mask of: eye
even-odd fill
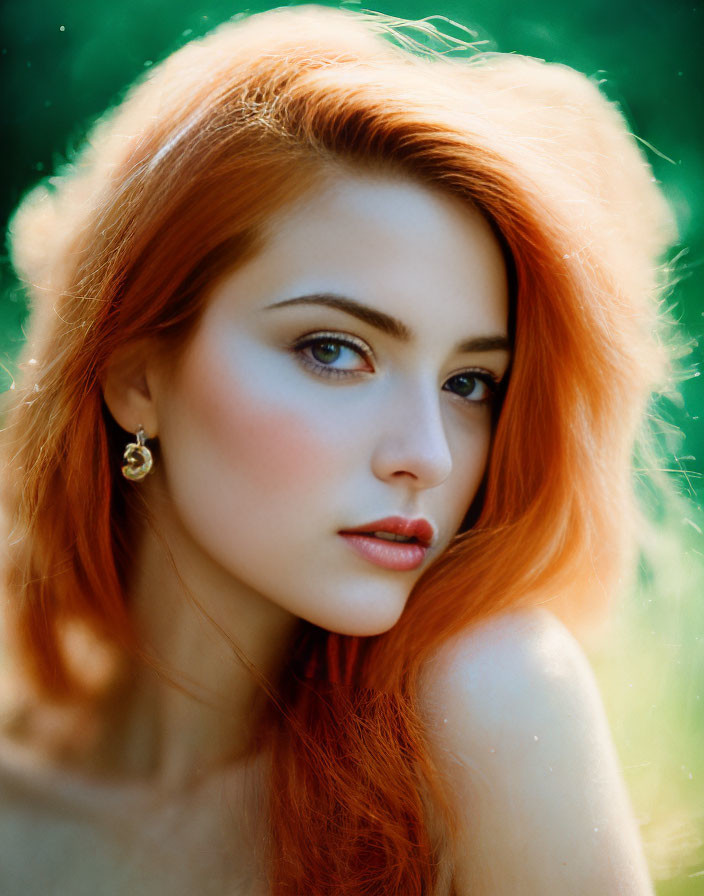
[[[373,368],[370,360],[371,352],[365,343],[350,336],[336,333],[317,333],[309,335],[298,341],[292,347],[293,353],[298,356],[302,363],[315,372],[325,376],[343,376],[363,372],[371,372]]]
[[[488,404],[496,397],[499,387],[497,380],[487,371],[467,371],[451,377],[442,388],[453,393],[473,404]]]

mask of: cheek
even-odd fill
[[[301,418],[283,407],[259,400],[256,392],[233,383],[210,377],[212,388],[194,390],[189,404],[196,409],[197,418],[219,459],[219,465],[245,473],[251,486],[265,491],[284,483],[293,485],[300,480],[307,480],[320,465],[326,462],[324,447]]]
[[[184,359],[166,416],[168,429],[163,434],[165,461],[175,496],[179,494],[183,502],[209,504],[213,520],[232,526],[245,517],[250,523],[268,513],[269,525],[276,525],[271,515],[283,513],[288,506],[298,508],[315,484],[333,476],[340,455],[325,437],[325,414],[296,407],[290,381],[274,366],[261,364],[259,356],[249,356],[246,345],[238,351],[210,338],[192,349]],[[173,478],[189,478],[188,488]]]
[[[456,531],[463,521],[479,489],[486,471],[491,445],[491,425],[487,415],[486,419],[469,428],[465,427],[462,433],[456,440],[453,449],[453,468],[455,472],[449,490],[449,505],[452,509],[452,522],[450,528]]]

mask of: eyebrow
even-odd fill
[[[268,306],[263,310],[270,310],[283,307],[299,305],[316,305],[334,308],[350,315],[403,342],[410,342],[414,337],[413,331],[405,324],[396,318],[362,303],[343,296],[331,293],[314,293],[280,301]],[[510,351],[510,345],[507,335],[488,335],[474,337],[458,344],[456,348],[458,352],[476,353],[496,351]]]

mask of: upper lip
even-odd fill
[[[432,544],[435,534],[432,524],[423,518],[411,519],[398,516],[393,516],[366,523],[358,527],[341,530],[341,534],[352,533],[370,533],[381,531],[416,538],[423,546],[428,547]]]

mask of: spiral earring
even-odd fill
[[[123,463],[121,470],[124,477],[131,481],[142,481],[151,470],[153,466],[153,459],[151,451],[145,446],[146,435],[142,426],[139,424],[136,434],[136,442],[131,442],[127,444],[123,456]]]

